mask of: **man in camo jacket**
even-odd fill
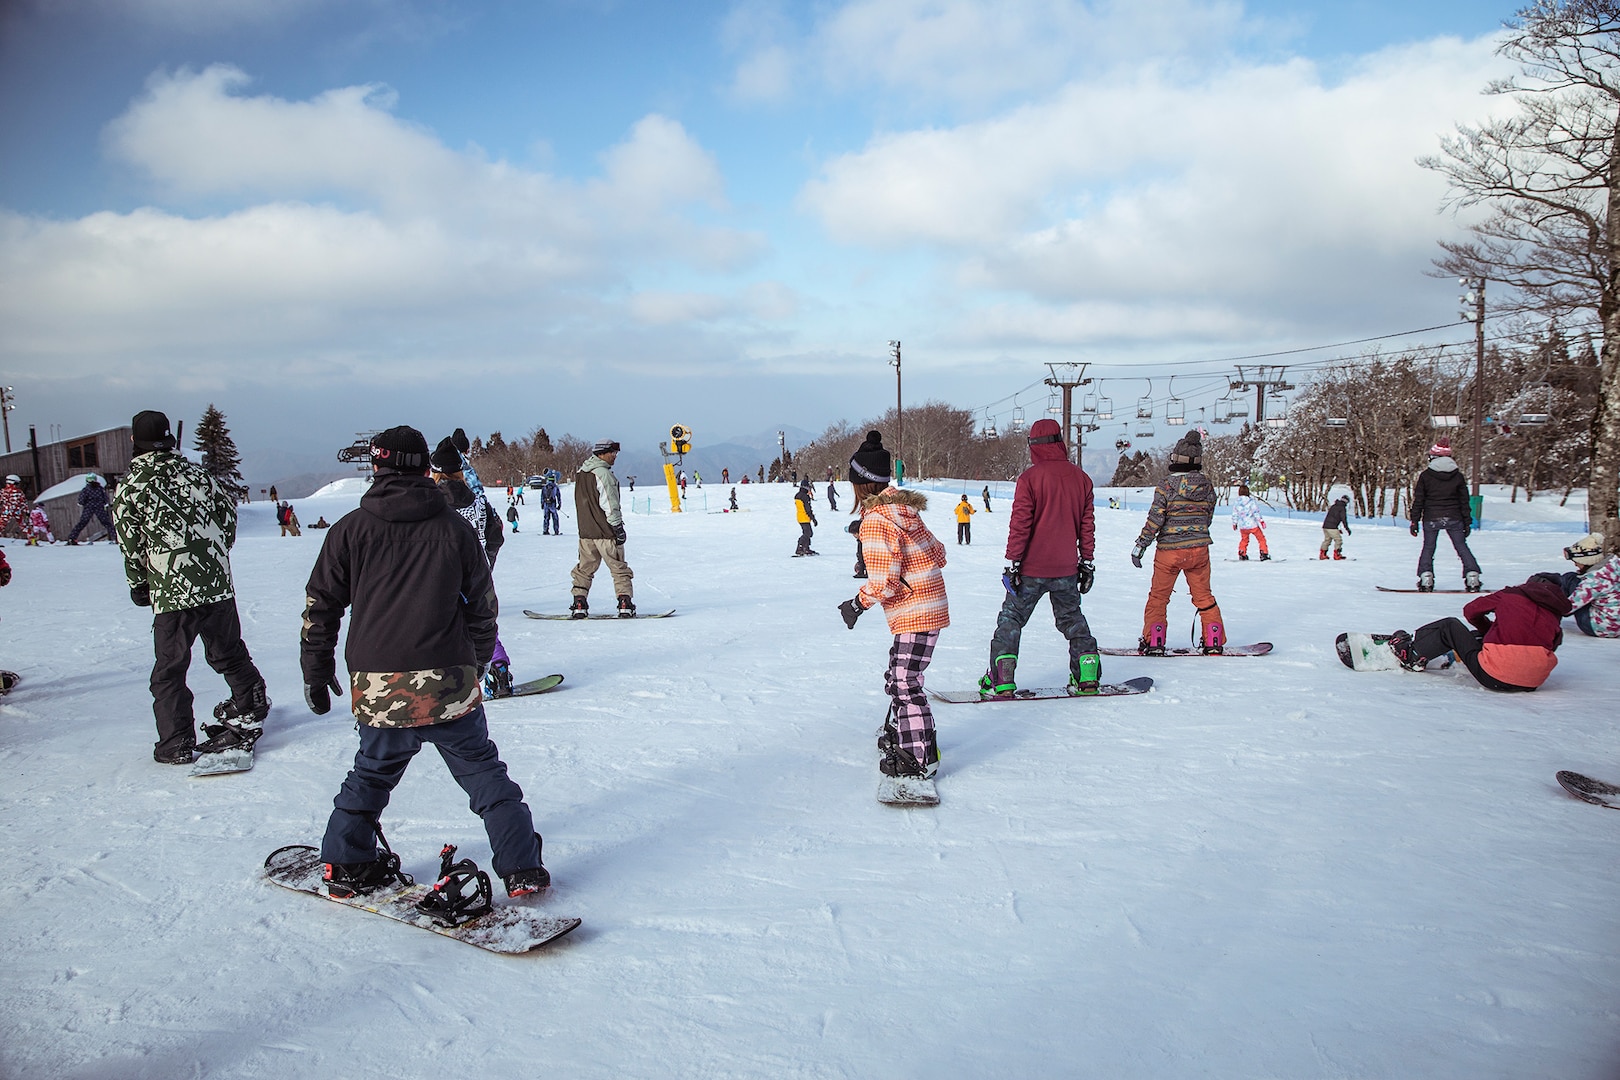
[[[360,747],[335,802],[321,848],[326,886],[335,896],[368,892],[393,880],[389,864],[377,851],[378,820],[409,763],[424,743],[433,743],[487,829],[496,871],[514,897],[549,885],[530,811],[490,738],[479,685],[498,641],[497,604],[489,564],[476,532],[428,476],[430,454],[423,434],[403,425],[377,434],[370,443],[375,479],[356,509],[330,527],[307,585],[301,656],[307,704],[319,716],[332,710],[332,692],[338,692],[335,651],[344,610],[352,609],[345,650],[353,714],[359,722]]]
[[[168,418],[159,411],[142,411],[132,419],[133,460],[114,497],[111,511],[133,603],[152,607],[155,661],[150,683],[158,734],[153,758],[163,764],[190,764],[194,750],[227,749],[257,740],[270,705],[263,679],[243,640],[228,558],[236,537],[237,517],[233,499],[204,468],[176,453]],[[204,725],[210,741],[197,748],[192,694],[186,683],[193,645],[201,636],[208,665],[225,678],[233,695],[214,709],[216,724]]]

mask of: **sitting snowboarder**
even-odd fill
[[[1462,611],[1468,623],[1450,617],[1426,624],[1413,632],[1398,631],[1389,637],[1388,647],[1408,670],[1422,670],[1431,660],[1453,652],[1485,689],[1503,692],[1536,690],[1546,679],[1558,662],[1554,654],[1563,637],[1559,621],[1572,610],[1557,574],[1541,573],[1524,582],[1472,600]]]

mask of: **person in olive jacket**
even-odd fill
[[[1438,536],[1442,530],[1447,534],[1462,564],[1466,592],[1478,592],[1481,588],[1481,569],[1466,540],[1472,530],[1468,481],[1452,457],[1449,441],[1441,438],[1430,448],[1430,464],[1416,480],[1410,501],[1411,535],[1415,537],[1422,531],[1423,542],[1418,561],[1418,589],[1426,593],[1434,590],[1433,562]]]
[[[496,647],[498,609],[489,564],[476,532],[428,477],[429,449],[421,433],[404,425],[377,434],[370,443],[375,478],[357,508],[330,527],[308,582],[300,652],[306,702],[317,716],[330,712],[337,691],[335,650],[344,610],[352,609],[345,654],[361,747],[336,799],[320,850],[327,890],[341,897],[370,891],[397,879],[397,858],[378,855],[378,820],[408,765],[425,742],[434,745],[484,823],[493,854],[493,867],[513,897],[540,890],[550,883],[530,810],[488,733],[479,680]]]

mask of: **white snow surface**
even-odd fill
[[[628,551],[643,609],[678,608],[677,618],[631,623],[527,621],[520,610],[563,611],[575,541],[541,535],[539,505],[527,505],[495,573],[517,679],[565,672],[559,692],[489,704],[490,730],[534,811],[555,885],[540,903],[585,925],[533,955],[503,957],[265,883],[259,866],[279,845],[317,842],[357,742],[346,706],[317,718],[303,706],[297,657],[302,586],[324,536],[306,523],[352,510],[362,485],[349,481],[298,503],[304,536],[279,538],[269,503],[245,506],[233,565],[245,635],[275,701],[252,773],[200,779],[152,762],[150,612],[130,605],[115,548],[5,545],[16,576],[0,596],[0,662],[25,680],[0,705],[0,1075],[11,1078],[550,1076],[555,1077],[1612,1077],[1620,1059],[1620,815],[1570,799],[1553,780],[1562,767],[1620,782],[1613,685],[1620,643],[1568,633],[1555,674],[1535,695],[1491,695],[1462,672],[1350,672],[1333,653],[1340,630],[1390,631],[1460,612],[1463,596],[1378,594],[1374,584],[1411,585],[1418,544],[1398,527],[1359,524],[1345,547],[1356,562],[1317,562],[1314,522],[1272,522],[1268,537],[1286,563],[1227,563],[1236,539],[1218,518],[1214,584],[1234,642],[1275,641],[1265,659],[1105,658],[1105,678],[1155,677],[1155,691],[1138,697],[934,706],[943,756],[937,809],[891,809],[874,801],[888,631],[876,610],[847,632],[835,607],[855,590],[847,512],[819,507],[818,558],[790,558],[797,537],[788,485],[738,485],[744,512],[631,515]],[[973,518],[973,546],[955,546],[948,484],[924,515],[947,546],[951,618],[927,680],[940,689],[971,687],[988,662],[1009,504]],[[487,838],[432,752],[414,761],[383,820],[388,837],[417,877],[431,877],[443,842],[488,867]],[[1097,584],[1084,607],[1103,644],[1134,643],[1150,575],[1126,559],[1144,513],[1108,510],[1099,491]],[[1571,511],[1567,535],[1489,530],[1472,538],[1490,588],[1562,567],[1558,549],[1586,530]],[[1061,683],[1067,654],[1043,604],[1025,632],[1019,676],[1028,685]],[[198,649],[190,675],[200,717],[227,692]],[[1172,603],[1173,638],[1187,634],[1193,612],[1182,589]],[[1440,583],[1461,580],[1455,556],[1441,543]],[[590,598],[599,611],[613,604],[605,568]]]

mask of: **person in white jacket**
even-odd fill
[[[1249,561],[1248,550],[1251,537],[1258,541],[1259,561],[1271,561],[1264,531],[1265,524],[1261,511],[1259,501],[1253,498],[1247,485],[1239,485],[1237,500],[1233,503],[1232,518],[1232,529],[1241,533],[1238,549],[1239,561]]]

